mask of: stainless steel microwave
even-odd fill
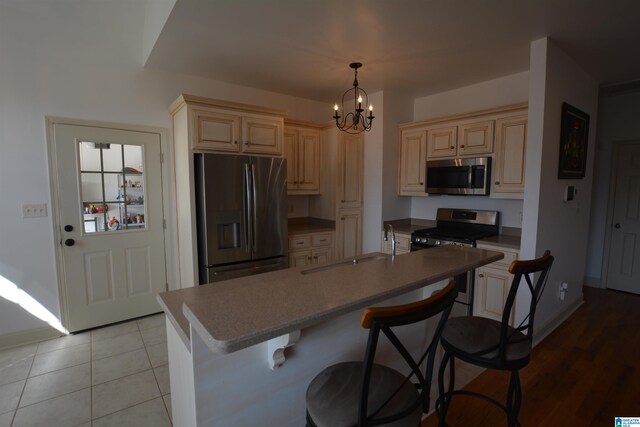
[[[474,158],[461,158],[442,160],[426,161],[426,192],[430,194],[475,195],[489,195],[490,189],[491,157],[478,157]]]

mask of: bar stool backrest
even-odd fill
[[[520,287],[525,283],[530,293],[531,297],[529,312],[521,322],[515,329],[518,331],[526,333],[527,339],[531,342],[533,338],[533,332],[536,308],[545,287],[549,272],[554,260],[549,250],[546,250],[541,258],[530,260],[516,260],[511,263],[508,271],[514,275],[504,308],[501,324],[501,334],[499,356],[503,362],[506,358],[506,354],[507,346],[513,343],[510,339],[513,334],[513,330],[508,326],[516,296]]]
[[[374,307],[365,309],[361,318],[361,324],[365,329],[370,329],[363,367],[362,386],[360,396],[358,426],[386,424],[405,417],[416,409],[418,405],[423,405],[423,413],[428,411],[430,398],[429,394],[434,360],[439,339],[456,297],[457,293],[454,280],[450,280],[447,286],[424,300],[404,305],[389,307]],[[414,402],[403,411],[383,418],[373,419],[378,412],[383,408],[384,404],[373,412],[367,421],[367,404],[370,380],[380,332],[384,334],[400,354],[410,370],[407,382],[415,377],[414,385],[420,390],[420,399]],[[432,339],[425,352],[418,358],[414,358],[393,331],[392,328],[424,321],[439,314],[440,318]],[[393,392],[387,401],[391,400],[395,394]]]

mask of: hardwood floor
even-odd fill
[[[531,363],[520,372],[523,395],[523,402],[519,418],[523,427],[546,426],[613,426],[615,416],[640,417],[640,295],[584,287],[584,304],[561,326],[534,348]],[[502,412],[484,401],[463,396],[455,396],[447,417],[447,423],[451,426],[497,426],[506,425],[506,417]],[[501,402],[505,400],[508,383],[508,373],[487,370],[469,384],[465,389],[482,392]],[[437,426],[437,416],[433,414],[423,422],[422,427]]]

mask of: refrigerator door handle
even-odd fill
[[[252,186],[252,216],[253,214],[252,223],[252,250],[255,252],[257,249],[257,241],[256,237],[257,231],[257,196],[255,175],[255,166],[252,162],[251,166]]]
[[[244,178],[245,182],[244,193],[244,224],[245,244],[246,252],[251,252],[251,244],[250,244],[253,240],[253,229],[251,217],[252,208],[251,199],[252,189],[253,185],[250,171],[248,163],[244,163]]]

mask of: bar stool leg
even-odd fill
[[[507,404],[507,414],[509,427],[514,427],[519,425],[518,420],[518,416],[521,405],[522,398],[521,387],[518,370],[512,370],[508,389]]]
[[[455,359],[446,351],[440,366],[438,378],[439,397],[436,408],[438,414],[439,422],[438,427],[445,427],[449,425],[445,421],[452,394],[455,384]],[[450,362],[449,373],[449,384],[447,392],[445,394],[444,382],[444,378],[446,367]]]

